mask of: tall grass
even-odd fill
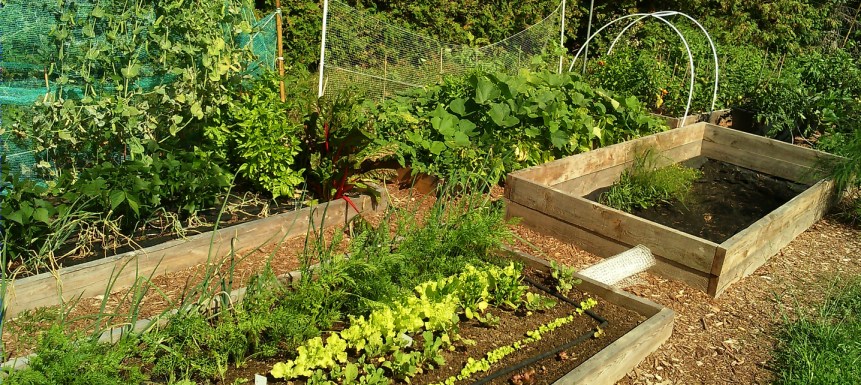
[[[811,314],[798,313],[796,320],[784,313],[784,323],[778,336],[778,343],[774,358],[778,384],[861,384],[861,276],[837,281],[831,289],[828,298]]]

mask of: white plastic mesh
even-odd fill
[[[324,94],[332,94],[349,87],[354,87],[366,92],[369,98],[385,98],[393,95],[398,91],[436,83],[445,76],[463,74],[474,68],[494,68],[514,73],[528,65],[532,57],[559,43],[561,19],[561,4],[549,15],[536,24],[501,41],[482,47],[448,44],[390,24],[373,15],[356,9],[337,0],[329,0],[323,78]],[[547,68],[555,70],[559,63],[550,61]]]
[[[627,278],[642,272],[655,265],[655,259],[650,250],[641,244],[633,248],[597,263],[579,271],[580,274],[597,281],[610,285],[615,285],[621,282]]]

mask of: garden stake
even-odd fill
[[[280,5],[280,0],[275,0],[275,8],[277,36],[277,55],[276,60],[278,64],[278,68],[280,77],[279,81],[280,87],[280,98],[282,103],[286,101],[286,94],[284,78],[285,74],[282,38],[282,13]]]

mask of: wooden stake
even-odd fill
[[[386,50],[384,60],[384,67],[383,88],[382,97],[384,100],[387,96],[387,81],[388,75],[387,70],[388,54]]]
[[[282,16],[280,4],[280,0],[274,0],[275,4],[276,12],[277,45],[277,55],[276,60],[278,67],[280,78],[280,97],[282,102],[286,102],[286,92],[284,80],[285,71],[284,66],[282,30]]]
[[[444,49],[442,46],[440,49],[440,63],[439,78],[439,82],[442,82],[443,74],[443,61]]]

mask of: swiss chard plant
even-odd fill
[[[347,194],[353,192],[360,192],[378,195],[372,184],[392,175],[394,170],[383,168],[369,168],[371,164],[392,158],[395,154],[396,146],[381,137],[370,115],[372,112],[361,96],[345,91],[331,97],[324,97],[317,100],[315,111],[310,115],[306,130],[307,146],[311,149],[308,154],[307,175],[319,198],[324,200],[345,199],[353,209],[358,209]]]

